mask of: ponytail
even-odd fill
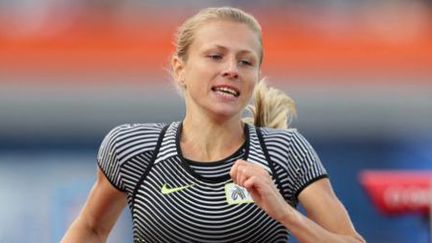
[[[254,104],[247,107],[247,111],[251,113],[252,117],[247,117],[242,120],[247,123],[252,124],[258,127],[265,127],[281,129],[286,129],[296,115],[296,111],[295,104],[294,100],[287,95],[282,91],[275,88],[270,87],[266,84],[264,80],[261,80],[255,88],[253,96]]]

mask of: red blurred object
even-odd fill
[[[410,213],[420,213],[426,215],[428,214],[432,203],[432,171],[365,171],[361,173],[360,178],[361,183],[377,208],[378,208],[380,212],[390,215]]]

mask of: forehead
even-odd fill
[[[259,34],[250,28],[247,24],[225,20],[213,20],[203,24],[194,32],[194,39],[190,47],[192,51],[196,50],[197,51],[204,49],[221,46],[237,52],[249,52],[259,56],[261,48]]]

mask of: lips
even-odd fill
[[[239,97],[240,93],[241,92],[237,89],[233,87],[225,85],[219,85],[217,86],[213,86],[211,89],[212,91],[217,92],[223,95],[227,95],[235,97]]]

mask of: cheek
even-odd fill
[[[255,88],[256,84],[256,82],[251,82],[253,81],[249,82],[245,91],[246,91],[246,96],[243,97],[248,101],[252,98],[253,92]]]
[[[207,66],[201,64],[203,63],[198,63],[193,66],[193,67],[188,69],[186,78],[187,82],[197,84],[201,84],[199,85],[203,87],[205,86],[205,82],[212,76],[212,69],[211,69]]]
[[[252,74],[248,80],[249,80],[248,84],[249,88],[253,90],[258,83],[259,81],[259,75],[255,73],[253,74]]]
[[[259,81],[259,75],[258,75],[254,74],[256,75],[251,75],[251,77],[250,78],[247,86],[248,98],[250,100],[254,91],[255,88]]]

